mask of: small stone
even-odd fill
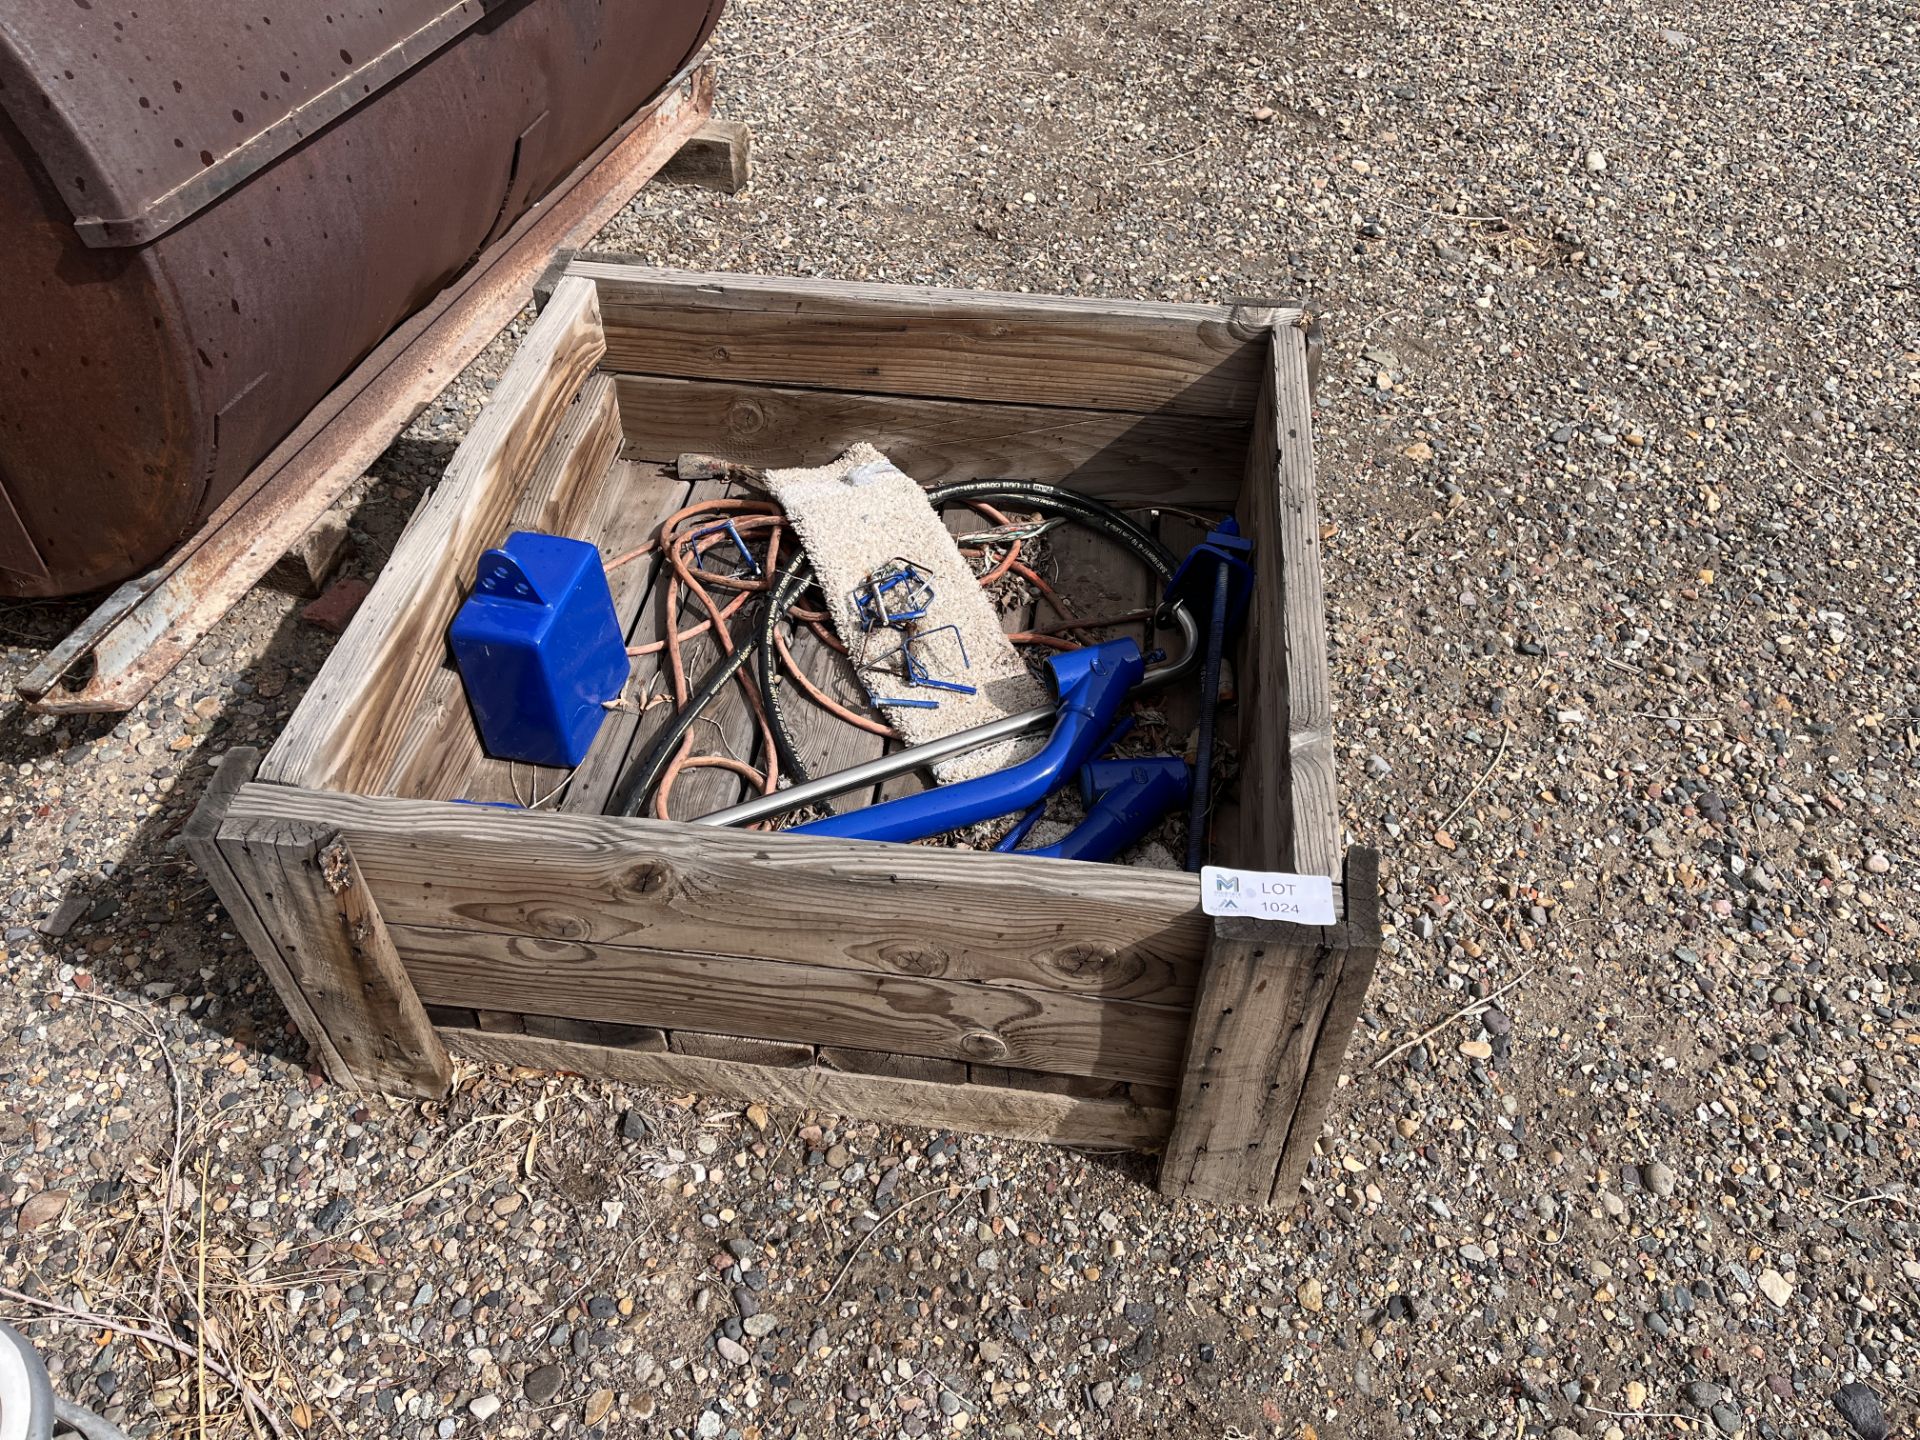
[[[1868,857],[1865,863],[1865,868],[1871,873],[1878,875],[1888,874],[1891,869],[1891,862],[1885,854],[1876,852]]]
[[[589,1397],[583,1411],[583,1422],[590,1428],[601,1424],[611,1412],[614,1401],[614,1392],[609,1388],[603,1388],[593,1392]]]
[[[351,1206],[346,1197],[337,1195],[316,1213],[313,1223],[314,1228],[324,1233],[338,1229],[350,1212]]]
[[[1092,1403],[1098,1408],[1103,1410],[1109,1407],[1114,1399],[1115,1387],[1111,1381],[1102,1381],[1095,1384],[1091,1390]]]
[[[475,1418],[481,1421],[487,1420],[500,1410],[502,1402],[497,1395],[487,1393],[475,1397],[469,1402],[468,1409]]]
[[[724,1426],[721,1416],[712,1410],[706,1410],[699,1415],[695,1428],[696,1434],[702,1440],[716,1440],[723,1432]]]
[[[31,1197],[21,1206],[17,1216],[18,1227],[23,1232],[32,1231],[57,1219],[64,1211],[70,1199],[70,1192],[66,1190],[44,1190]]]
[[[372,588],[366,580],[358,577],[345,577],[328,586],[321,596],[304,607],[301,612],[302,620],[319,629],[336,634],[343,633]]]
[[[523,1196],[515,1192],[502,1197],[495,1201],[492,1207],[493,1212],[496,1216],[504,1218],[513,1214],[520,1208],[523,1202]]]
[[[850,1153],[845,1145],[836,1143],[829,1148],[826,1153],[826,1163],[828,1167],[837,1170],[845,1168],[850,1158]]]
[[[653,1132],[653,1125],[647,1116],[637,1109],[629,1109],[622,1114],[620,1129],[621,1138],[626,1141],[637,1142],[650,1138]]]
[[[1322,1310],[1324,1302],[1322,1283],[1314,1278],[1309,1278],[1298,1287],[1296,1297],[1303,1309],[1316,1314]]]
[[[89,910],[92,903],[86,895],[71,894],[65,898],[48,919],[42,922],[39,927],[42,933],[52,938],[63,938]]]
[[[1691,1381],[1685,1387],[1685,1393],[1689,1403],[1702,1410],[1708,1410],[1723,1400],[1726,1392],[1719,1385],[1704,1381]]]
[[[771,1333],[778,1325],[777,1317],[763,1312],[745,1318],[742,1322],[742,1328],[747,1335],[754,1338],[762,1338]]]
[[[1585,167],[1589,173],[1597,175],[1606,172],[1607,162],[1604,151],[1598,148],[1591,148],[1586,152],[1585,161]]]
[[[1770,1268],[1761,1272],[1757,1279],[1757,1286],[1777,1308],[1784,1308],[1793,1293],[1793,1284],[1777,1271]]]
[[[1890,1431],[1879,1395],[1863,1383],[1853,1382],[1842,1387],[1833,1395],[1833,1404],[1861,1440],[1889,1440]]]
[[[538,1366],[528,1372],[523,1382],[523,1392],[527,1400],[536,1405],[543,1405],[552,1400],[564,1385],[565,1373],[560,1365],[550,1363]]]
[[[1712,1406],[1709,1412],[1715,1426],[1724,1434],[1730,1436],[1738,1435],[1742,1428],[1742,1421],[1737,1411],[1724,1403]]]
[[[1460,1042],[1459,1047],[1460,1053],[1473,1059],[1482,1060],[1489,1059],[1493,1053],[1491,1044],[1485,1041],[1474,1040]]]
[[[1631,1410],[1639,1410],[1645,1406],[1648,1394],[1646,1386],[1641,1382],[1634,1380],[1628,1382],[1624,1388],[1624,1397],[1627,1408]]]
[[[1655,1160],[1642,1167],[1641,1174],[1648,1189],[1661,1198],[1668,1198],[1674,1194],[1676,1186],[1676,1178],[1673,1171],[1665,1163]]]
[[[716,1350],[723,1359],[736,1366],[744,1366],[750,1363],[750,1353],[738,1342],[723,1335],[715,1339]]]

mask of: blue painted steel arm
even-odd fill
[[[1142,838],[1167,812],[1186,800],[1190,787],[1190,772],[1184,760],[1177,757],[1144,757],[1096,762],[1082,769],[1082,788],[1091,806],[1082,824],[1054,844],[1016,853],[1045,857],[1100,862],[1108,860]]]
[[[787,833],[897,842],[913,841],[1026,808],[1039,802],[1079,769],[1105,742],[1119,707],[1144,674],[1144,661],[1137,644],[1128,638],[1055,655],[1049,661],[1059,698],[1055,728],[1046,746],[1036,755],[1007,769],[791,828]]]

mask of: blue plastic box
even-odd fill
[[[570,538],[516,531],[501,548],[484,552],[478,563],[475,589],[452,621],[450,644],[487,753],[497,758],[571,769],[583,761],[606,714],[603,703],[620,695],[630,674],[630,665],[604,569],[595,546]]]

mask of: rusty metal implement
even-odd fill
[[[145,594],[161,581],[141,573],[262,477],[262,464],[391,333],[495,247],[687,68],[716,21],[721,0],[202,0],[185,7],[121,0],[6,0],[0,7],[0,431],[0,595],[70,595],[130,580]]]

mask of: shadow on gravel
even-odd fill
[[[11,696],[0,711],[0,764],[24,801],[0,836],[0,875],[7,876],[6,945],[12,951],[36,938],[55,963],[54,980],[104,997],[166,1007],[270,1059],[306,1067],[307,1049],[279,999],[179,839],[225,752],[235,745],[270,746],[336,640],[299,618],[308,599],[264,581],[140,704],[126,715],[36,715]],[[354,541],[337,575],[373,578],[401,530],[418,494],[412,485],[374,485],[345,517]],[[22,603],[0,613],[0,638],[11,645],[16,676],[88,615],[94,599]],[[451,444],[402,440],[384,456],[380,469],[410,477],[440,473]]]

